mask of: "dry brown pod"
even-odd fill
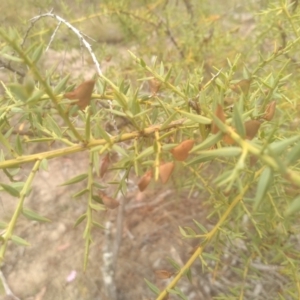
[[[257,163],[258,159],[258,157],[253,155],[250,155],[249,161],[250,163],[250,167],[252,167]]]
[[[225,134],[223,137],[223,142],[229,145],[233,145],[235,142],[235,141],[229,134]]]
[[[161,87],[161,83],[158,79],[154,78],[150,80],[149,79],[149,84],[150,90],[152,94],[153,95],[154,95],[158,92]]]
[[[152,177],[152,171],[150,170],[151,171],[147,171],[141,178],[138,183],[138,187],[141,192],[145,190],[151,181]]]
[[[275,114],[276,108],[276,101],[273,101],[269,103],[266,108],[264,117],[263,118],[268,121],[272,120]]]
[[[113,198],[112,198],[108,196],[103,192],[99,192],[99,196],[101,197],[103,203],[106,207],[106,208],[110,209],[114,209],[116,208],[121,204],[118,201]]]
[[[160,279],[167,279],[171,277],[172,275],[173,277],[173,273],[170,272],[165,270],[156,270],[155,273],[156,277]]]
[[[171,150],[170,151],[175,159],[178,161],[185,161],[189,154],[189,151],[193,148],[194,144],[194,140],[189,139],[184,141],[177,146]]]
[[[85,109],[90,103],[91,99],[91,96],[94,88],[95,82],[94,80],[88,80],[79,85],[74,91],[64,94],[64,97],[69,99],[72,100],[79,100],[73,104],[77,104],[81,110]]]
[[[246,121],[244,124],[246,135],[246,139],[252,140],[254,138],[258,131],[260,127],[261,123],[257,120],[248,120],[250,121]]]
[[[235,98],[229,97],[225,97],[224,99],[224,103],[226,106],[233,105],[236,101],[237,103],[237,99]]]
[[[162,182],[164,185],[167,182],[173,171],[175,166],[174,162],[167,162],[169,163],[161,164],[159,167],[159,175]]]
[[[224,123],[225,123],[225,116],[223,108],[220,104],[218,104],[215,112],[215,116],[219,119]],[[212,123],[211,129],[211,133],[214,134],[218,133],[220,130],[217,125],[216,125],[214,121]]]
[[[245,94],[248,94],[250,87],[251,83],[251,79],[244,79],[230,86],[231,90],[232,90],[237,93],[240,94],[241,92]]]
[[[102,179],[105,173],[106,173],[110,163],[110,156],[108,152],[103,159],[102,157],[102,160],[100,168],[100,176]]]

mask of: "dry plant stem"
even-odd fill
[[[50,45],[51,45],[58,30],[59,29],[62,22],[60,21],[57,26],[52,35],[51,36],[50,40],[47,46],[45,51],[48,51],[50,47]]]
[[[239,204],[243,197],[250,187],[252,182],[246,185],[240,193],[233,200],[218,222],[211,231],[206,234],[201,236],[205,238],[201,245],[198,247],[194,253],[186,263],[180,270],[174,278],[170,283],[159,295],[155,300],[163,300],[168,294],[168,290],[173,289],[177,284],[180,279],[186,274],[187,270],[191,267],[194,262],[203,252],[203,251],[217,233],[219,229],[227,219],[232,212],[235,207]],[[255,179],[259,177],[263,169],[263,168],[255,173]]]
[[[0,263],[2,263],[4,258],[7,247],[10,240],[12,236],[18,218],[21,213],[22,213],[23,205],[26,195],[28,192],[31,186],[33,180],[39,168],[41,161],[42,160],[37,160],[34,165],[34,166],[29,175],[20,193],[20,196],[19,201],[12,217],[5,232],[4,233],[1,237],[2,244],[0,250]]]
[[[159,177],[159,171],[160,159],[161,149],[161,145],[159,139],[159,131],[155,131],[155,146],[156,150],[155,163],[155,181],[158,181]]]
[[[0,67],[2,67],[14,73],[15,73],[21,77],[25,77],[25,73],[24,73],[21,71],[17,70],[12,67],[11,66],[10,64],[5,62],[1,60],[0,61],[0,65],[1,63]]]

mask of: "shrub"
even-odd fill
[[[49,219],[27,208],[25,200],[31,191],[31,185],[39,169],[47,169],[47,160],[84,151],[90,157],[87,171],[70,179],[63,185],[85,182],[85,188],[75,192],[74,197],[84,196],[87,211],[76,220],[74,225],[85,224],[84,234],[85,244],[84,269],[87,265],[93,227],[106,228],[94,218],[95,212],[119,207],[120,194],[126,195],[128,178],[134,174],[138,179],[135,186],[143,192],[151,182],[166,184],[171,180],[180,192],[190,194],[206,191],[209,195],[205,201],[209,209],[208,217],[214,225],[210,228],[201,220],[193,220],[194,227],[179,226],[183,238],[196,240],[198,245],[182,267],[174,260],[169,261],[175,271],[157,270],[158,278],[172,278],[164,290],[160,290],[147,279],[147,284],[159,299],[166,299],[168,294],[174,294],[183,299],[188,299],[177,285],[182,277],[192,278],[191,267],[199,257],[203,270],[215,276],[225,263],[224,256],[233,252],[241,261],[241,267],[233,270],[240,279],[231,289],[217,295],[216,299],[249,298],[250,279],[261,280],[261,269],[271,263],[289,281],[273,292],[270,299],[299,299],[298,231],[300,174],[298,164],[300,153],[300,135],[298,131],[298,77],[299,27],[297,21],[297,1],[292,3],[273,1],[266,7],[253,1],[247,1],[247,24],[241,19],[243,14],[234,9],[229,13],[212,12],[208,5],[195,1],[159,4],[152,2],[141,4],[122,1],[113,4],[103,3],[96,14],[86,17],[90,20],[97,17],[111,17],[114,22],[119,24],[119,39],[132,49],[127,53],[130,58],[102,72],[98,59],[109,47],[93,51],[88,39],[78,28],[52,12],[33,18],[32,24],[23,37],[17,29],[0,30],[2,64],[15,75],[3,85],[0,138],[2,145],[0,166],[8,180],[0,184],[3,191],[18,199],[16,209],[8,222],[2,222],[0,257],[2,262],[10,240],[21,245],[28,245],[25,240],[13,234],[20,215],[39,222],[48,222]],[[69,86],[70,70],[66,69],[60,75],[56,69],[42,70],[43,57],[50,47],[63,47],[56,35],[63,31],[62,26],[67,26],[83,48],[82,55],[89,55],[95,72],[90,78],[80,79]],[[29,153],[26,145],[32,143],[55,144],[57,149]],[[39,35],[31,34],[46,19],[53,19],[54,29]],[[34,166],[24,182],[15,179],[21,167],[32,162]],[[109,168],[114,171],[113,179],[109,182],[99,182]],[[109,188],[114,184],[114,194]],[[220,3],[219,11],[224,9]]]

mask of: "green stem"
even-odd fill
[[[158,181],[159,177],[159,170],[160,160],[161,148],[161,144],[159,140],[159,131],[155,131],[155,144],[156,142],[155,149],[156,154],[155,159],[155,177],[154,175],[155,181]]]
[[[202,254],[204,249],[209,243],[219,230],[221,226],[226,220],[236,206],[242,199],[245,194],[251,186],[252,182],[246,185],[241,192],[241,193],[236,196],[221,218],[211,231],[207,233],[205,239],[202,244],[198,247],[194,253],[186,263],[180,270],[174,278],[169,284],[159,295],[156,299],[157,300],[163,300],[168,294],[168,290],[173,289],[177,284],[180,279],[185,275],[188,270],[192,265],[197,258]],[[261,170],[260,170],[255,174],[255,178],[257,178],[261,172]]]
[[[68,147],[40,153],[25,156],[21,156],[15,159],[8,160],[0,162],[0,169],[19,166],[19,165],[37,160],[49,159],[88,150],[98,146],[105,145],[107,144],[107,140],[103,139],[96,140],[92,140],[86,144],[75,145]],[[167,131],[172,128],[183,126],[184,118],[173,122],[167,126],[162,128],[162,125],[156,125],[146,128],[142,131],[136,131],[129,133],[124,134],[111,137],[109,144],[112,145],[116,143],[119,143],[137,138],[152,135],[156,131]]]
[[[23,205],[26,195],[30,189],[31,185],[36,173],[39,168],[41,161],[42,160],[37,160],[26,181],[20,193],[19,203],[18,201],[17,207],[8,225],[8,227],[6,231],[2,236],[3,244],[0,249],[0,263],[2,263],[8,244],[9,240],[10,240],[16,225],[17,220],[23,209]]]
[[[91,242],[91,232],[93,223],[92,216],[92,210],[93,182],[93,152],[90,152],[89,160],[88,177],[87,190],[88,188],[88,203],[87,207],[86,216],[87,221],[86,226],[84,233],[85,243],[84,264],[84,270],[86,270],[88,262],[90,244]]]
[[[4,38],[5,41],[9,43],[24,61],[26,64],[32,71],[38,80],[40,81],[44,88],[46,93],[52,101],[54,104],[59,114],[62,118],[66,124],[73,133],[76,138],[80,141],[84,141],[82,137],[75,128],[74,126],[68,117],[65,113],[63,109],[59,104],[59,102],[56,96],[47,82],[42,76],[38,70],[36,66],[29,58],[25,53],[23,49],[17,44],[15,40],[11,40],[5,33],[4,31],[0,31],[0,35]]]

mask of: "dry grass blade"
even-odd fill
[[[72,100],[79,100],[74,104],[77,104],[81,110],[85,109],[90,103],[91,99],[91,96],[94,88],[95,82],[94,80],[88,80],[79,85],[74,91],[64,94],[64,97],[69,99]]]

